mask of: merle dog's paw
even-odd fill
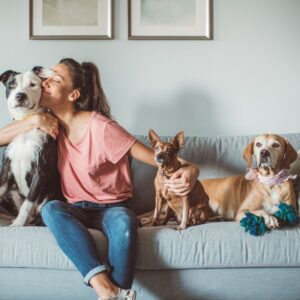
[[[10,223],[9,227],[18,227],[26,225],[20,222],[16,219],[14,220],[13,220],[11,224]]]

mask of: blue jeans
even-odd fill
[[[105,234],[108,239],[109,245],[108,262],[109,266],[109,277],[116,285],[124,289],[130,288],[133,281],[135,267],[136,247],[137,223],[135,214],[129,208],[129,201],[112,204],[98,204],[87,201],[83,201],[73,204],[69,204],[56,200],[45,203],[42,209],[42,216],[44,224],[46,224],[56,239],[57,243],[78,269],[84,278],[84,282],[88,285],[91,278],[97,274],[108,270],[108,268],[101,262],[93,239],[87,228],[92,228],[100,230]]]

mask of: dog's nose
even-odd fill
[[[263,150],[262,149],[260,153],[261,157],[263,157],[264,158],[270,156],[270,152],[268,150],[264,149]]]
[[[17,93],[16,96],[16,100],[20,102],[23,102],[26,98],[26,94],[24,93]]]

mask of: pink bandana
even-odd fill
[[[246,180],[255,180],[263,184],[266,184],[270,186],[277,185],[278,185],[289,180],[290,179],[296,179],[297,177],[297,175],[289,175],[288,170],[286,169],[282,169],[280,172],[273,176],[264,176],[259,173],[256,168],[250,168],[246,174],[245,177]]]

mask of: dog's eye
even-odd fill
[[[35,87],[37,85],[35,83],[31,82],[30,85],[30,87]]]
[[[159,150],[159,146],[154,146],[154,150],[157,151]]]
[[[280,144],[278,143],[273,143],[272,146],[274,148],[279,148],[280,146]]]
[[[9,87],[11,88],[15,88],[16,86],[16,81],[13,81],[9,83]]]
[[[261,147],[263,145],[259,142],[257,142],[256,145],[256,147]]]

